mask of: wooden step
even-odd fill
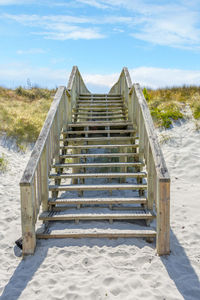
[[[130,122],[125,121],[117,122],[103,122],[103,125],[102,122],[98,122],[92,121],[89,122],[72,123],[70,123],[69,122],[68,127],[73,127],[71,128],[78,127],[105,127],[112,126],[110,127],[119,126],[129,126],[134,125]]]
[[[84,103],[82,104],[100,104],[98,103],[103,104],[101,103],[105,104],[109,103],[107,104],[118,103],[116,104],[121,103],[119,104],[123,103],[123,100],[119,99],[109,99],[107,100],[98,98],[94,99],[88,99],[84,98],[86,99],[79,99],[76,103],[80,104]]]
[[[107,115],[103,116],[104,115],[100,116],[88,115],[87,116],[83,115],[78,114],[80,115],[76,118],[81,119],[97,119],[95,120],[99,119],[97,120],[103,119],[101,120],[110,119],[126,119],[126,116],[122,115],[115,116],[111,116]]]
[[[114,97],[119,98],[123,97],[122,96],[121,94],[102,94],[98,93],[96,94],[79,94],[79,98],[81,97],[85,97],[94,98],[96,97],[105,98],[103,97],[108,98],[116,98]]]
[[[122,134],[131,133],[136,133],[136,130],[132,129],[116,130],[108,130],[104,129],[106,130],[89,130],[69,131],[65,131],[61,133],[64,135],[81,134],[97,134],[101,133],[102,135],[102,133],[109,134],[115,133],[119,134],[124,133]]]
[[[107,108],[108,107],[123,107],[123,104],[115,103],[100,103],[94,104],[96,103],[91,102],[91,104],[77,103],[77,107],[79,108],[80,107],[90,107],[88,108],[93,107],[97,108],[95,107],[101,107],[99,108],[103,107]]]
[[[155,238],[156,236],[156,231],[152,230],[138,230],[130,229],[132,230],[108,229],[99,229],[94,228],[94,229],[87,230],[89,229],[75,229],[53,230],[47,230],[43,233],[39,232],[35,234],[38,239],[47,239],[60,238],[58,239],[67,238]]]
[[[147,184],[102,184],[94,185],[96,184],[91,185],[81,184],[82,185],[77,184],[73,184],[71,185],[49,185],[49,191],[77,191],[79,190],[84,191],[88,191],[107,190],[113,190],[111,191],[118,190],[142,190],[147,189]]]
[[[148,211],[140,211],[142,210],[132,212],[128,212],[128,213],[123,211],[119,213],[114,212],[112,211],[109,213],[89,213],[85,212],[79,213],[72,213],[68,212],[71,210],[66,210],[64,211],[49,211],[41,213],[39,217],[39,220],[48,221],[60,221],[81,220],[141,220],[141,219],[145,220],[146,219],[151,220],[156,217],[155,216],[152,212]]]
[[[139,147],[139,145],[137,144],[114,144],[112,145],[72,145],[64,146],[60,146],[61,149],[96,149],[101,148],[108,149],[119,148],[123,148],[127,147],[128,148],[132,148],[134,149]]]
[[[121,162],[105,163],[99,162],[101,163],[72,163],[56,164],[52,165],[52,168],[64,168],[79,167],[83,168],[94,167],[141,167],[145,165],[141,162],[131,162],[125,163]]]
[[[90,115],[94,116],[95,115],[100,115],[98,116],[103,115],[111,115],[122,114],[123,112],[122,110],[116,111],[107,111],[109,112],[105,111],[103,112],[99,111],[95,112],[94,110],[93,112],[87,111],[89,112],[81,111],[81,112],[77,110],[77,111],[72,114],[75,115],[81,115],[79,114],[84,115]]]
[[[70,205],[75,204],[73,205],[86,204],[93,204],[91,205],[100,204],[106,204],[110,205],[115,204],[145,204],[147,203],[147,199],[144,197],[115,197],[91,198],[82,198],[78,197],[80,198],[62,198],[52,199],[50,198],[48,202],[49,205],[66,204]]]
[[[106,111],[104,112],[111,110],[111,111],[115,111],[122,110],[122,107],[111,107],[107,106],[109,107],[77,107],[71,110],[74,111],[78,111],[76,110],[81,111],[81,110],[84,111]],[[125,108],[124,109],[125,111]]]
[[[104,158],[121,157],[137,157],[137,158],[139,157],[139,153],[107,153],[95,154],[97,153],[93,154],[84,154],[80,153],[82,154],[70,154],[60,155],[60,158],[93,158],[91,157],[98,158]]]
[[[65,140],[63,141],[74,142],[79,142],[84,141],[82,142],[88,141],[86,142],[93,141],[97,141],[95,142],[104,141],[102,142],[109,141],[117,141],[121,140],[122,141],[127,140],[131,140],[138,139],[138,137],[136,136],[116,136],[114,137],[82,137],[68,138],[68,137],[64,139],[61,138],[60,141],[61,141]]]
[[[66,178],[122,178],[143,178],[147,177],[147,173],[145,172],[134,172],[132,173],[70,173],[54,174],[50,174],[49,177],[52,178],[56,179],[61,178],[59,179]]]

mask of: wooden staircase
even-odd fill
[[[73,111],[73,123],[67,124],[67,130],[63,131],[60,141],[60,148],[59,163],[52,165],[52,171],[49,177],[51,183],[49,189],[51,196],[49,199],[49,209],[40,214],[39,219],[48,223],[44,232],[37,234],[37,238],[58,238],[81,237],[144,237],[151,238],[156,236],[155,230],[149,229],[142,222],[139,229],[134,229],[134,225],[133,221],[145,220],[146,225],[155,218],[155,213],[147,207],[146,191],[147,189],[147,173],[143,170],[145,166],[144,161],[139,161],[138,145],[138,137],[132,123],[128,122],[127,113],[127,108],[120,95],[80,94],[78,98],[77,104]],[[90,220],[110,222],[111,225],[115,221],[129,221],[129,230],[108,228],[106,229],[97,229],[92,222],[91,227],[86,230],[68,228],[69,221],[90,221]],[[55,223],[51,225],[49,221],[53,222],[57,221],[66,221],[66,228],[63,230],[55,230],[60,227]],[[100,197],[97,196],[100,190]]]
[[[150,143],[152,136],[147,131],[146,134],[149,140],[145,140],[145,127],[142,122],[141,112],[138,110],[139,117],[135,116],[135,120],[129,116],[136,107],[130,106],[128,99],[114,86],[109,94],[92,94],[84,87],[81,91],[80,84],[81,77],[79,72],[79,93],[73,91],[73,85],[78,71],[73,69],[67,91],[67,100],[58,95],[60,108],[55,105],[53,117],[50,111],[46,121],[51,131],[47,134],[44,127],[36,144],[36,149],[32,156],[36,157],[41,146],[43,150],[40,154],[41,160],[37,161],[39,167],[34,172],[32,190],[27,191],[27,177],[30,181],[30,167],[33,167],[33,158],[28,165],[21,182],[22,218],[24,214],[31,215],[36,224],[41,202],[43,210],[39,215],[39,220],[43,221],[44,225],[36,231],[29,223],[29,232],[35,233],[35,241],[26,236],[25,228],[26,224],[22,224],[24,254],[29,254],[33,243],[36,243],[36,239],[63,238],[128,238],[139,237],[151,240],[157,237],[157,249],[159,254],[169,254],[169,245],[162,245],[163,237],[161,239],[161,246],[158,242],[160,232],[166,224],[160,224],[156,199],[157,195],[156,180],[153,176],[157,166],[154,161]],[[25,200],[26,193],[26,200],[32,197],[33,192],[35,204],[33,213]],[[162,156],[160,165],[165,167],[164,176],[168,179],[167,170]],[[149,225],[155,218],[157,223],[156,228]],[[169,192],[164,185],[164,193]],[[165,214],[169,217],[165,206]],[[162,216],[166,223],[166,216]],[[55,122],[49,125],[54,118]],[[44,145],[43,139],[47,139]],[[166,194],[163,199],[166,201]],[[159,210],[163,201],[159,205]]]

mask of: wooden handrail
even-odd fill
[[[148,188],[147,207],[150,209],[156,208],[157,212],[157,251],[159,255],[169,254],[170,250],[170,178],[162,152],[155,132],[155,128],[144,96],[139,84],[134,84],[132,85],[129,73],[127,68],[123,68],[123,69],[116,84],[114,84],[109,93],[111,94],[118,93],[122,95],[124,99],[124,103],[128,105],[128,119],[136,125],[137,133],[139,136],[139,158],[140,160],[144,159],[145,161],[148,173]]]
[[[23,254],[30,254],[34,253],[36,241],[35,225],[40,208],[41,204],[44,211],[48,210],[48,177],[53,161],[57,163],[59,162],[59,140],[62,129],[66,131],[67,123],[71,122],[72,112],[72,108],[76,105],[77,95],[81,93],[90,93],[85,85],[78,69],[75,65],[71,73],[67,87],[67,90],[64,86],[59,87],[57,91],[39,136],[36,142],[33,150],[20,182],[21,204],[21,220],[22,228],[23,250]]]
[[[35,144],[29,160],[27,165],[20,182],[20,185],[29,185],[32,183],[35,172],[40,158],[50,132],[54,118],[61,100],[64,95],[65,89],[65,87],[59,87],[57,91],[45,121],[43,127],[37,140]]]

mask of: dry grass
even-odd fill
[[[1,154],[0,157],[0,172],[5,172],[7,170],[8,162],[8,161],[5,155],[3,154]]]
[[[35,142],[43,125],[46,115],[50,107],[53,97],[55,94],[55,90],[45,89],[34,87],[27,89],[20,87],[14,90],[4,88],[0,87],[0,131],[5,132],[8,136],[16,138],[20,151],[24,151],[24,146],[21,142]],[[151,112],[154,121],[156,126],[162,126],[168,129],[171,125],[173,120],[177,120],[180,118],[184,118],[184,114],[182,110],[186,105],[190,106],[195,119],[200,119],[200,87],[191,86],[189,87],[184,86],[182,87],[177,87],[153,90],[149,89],[144,89],[143,91]]]
[[[189,105],[192,111],[193,115],[195,119],[200,119],[200,87],[194,86],[185,86],[181,87],[177,87],[160,89],[154,90],[148,89],[144,89],[143,91],[151,112],[154,121],[157,126],[162,126],[166,128],[170,127],[172,123],[172,120],[177,120],[180,118],[184,118],[184,114],[182,111],[185,106]]]
[[[0,88],[0,131],[5,132],[8,136],[16,138],[19,145],[22,141],[27,142],[35,142],[39,134],[44,122],[47,113],[50,107],[53,97],[55,93],[55,90],[51,90],[38,88],[25,89],[20,87],[15,90],[8,89],[4,88]]]

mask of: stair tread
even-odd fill
[[[95,197],[81,197],[83,198],[77,197],[79,198],[58,198],[54,199],[50,198],[48,203],[51,204],[75,204],[79,203],[86,204],[122,204],[120,203],[129,204],[137,204],[146,203],[147,199],[144,197],[105,197],[101,198]]]
[[[116,211],[109,211],[109,213],[103,212],[99,213],[93,212],[88,213],[88,209],[81,209],[82,212],[80,214],[80,210],[74,209],[66,209],[68,210],[56,211],[46,211],[41,213],[39,217],[40,220],[64,220],[85,219],[151,219],[155,218],[155,214],[150,211],[144,211],[140,210],[131,212],[122,211],[119,213],[114,212]]]
[[[107,163],[103,163],[99,162],[101,163],[73,163],[55,164],[51,166],[55,168],[64,167],[112,167],[129,166],[141,166],[145,165],[141,162],[133,162],[125,163],[119,162]]]
[[[138,139],[138,137],[136,136],[117,136],[113,137],[82,137],[68,138],[62,139],[61,137],[60,141],[66,140],[67,141],[98,141],[103,140],[107,141],[111,140],[109,141],[121,140],[125,140]]]
[[[109,148],[107,149],[113,148],[128,147],[132,148],[136,148],[140,145],[136,144],[119,144],[105,145],[101,144],[103,145],[72,145],[64,146],[60,146],[60,148],[65,149],[69,149],[67,148],[74,149],[88,149],[105,148]]]
[[[74,178],[72,177],[79,178],[96,178],[94,177],[101,178],[110,178],[127,177],[146,177],[147,175],[147,173],[145,172],[141,172],[123,173],[118,172],[116,173],[70,173],[54,174],[50,174],[49,177],[52,178]]]
[[[52,229],[46,231],[48,232],[37,232],[36,234],[37,238],[90,238],[129,238],[136,237],[134,238],[143,237],[156,237],[156,231],[151,229],[132,229],[128,230],[122,229],[100,229],[96,228],[86,229],[68,229],[66,228],[62,230],[58,230]]]
[[[93,185],[87,184],[70,184],[68,185],[49,185],[49,189],[50,191],[54,190],[63,191],[67,190],[71,191],[84,190],[82,191],[93,190],[115,190],[138,189],[145,189],[147,188],[147,184],[91,184]]]
[[[60,158],[82,158],[99,157],[103,158],[110,157],[118,157],[122,156],[122,157],[126,156],[135,157],[135,156],[137,157],[140,155],[137,153],[107,153],[95,154],[97,153],[91,154],[86,154],[80,153],[82,154],[70,154],[60,155]]]
[[[69,122],[68,127],[83,127],[87,126],[88,127],[92,126],[96,127],[113,126],[124,126],[133,125],[132,122],[104,122],[102,125],[102,122],[98,122],[92,121],[94,122],[89,121],[91,122],[86,122],[70,123]]]
[[[79,131],[81,130],[75,131],[65,131],[61,133],[64,134],[91,134],[95,133],[93,134],[106,133],[135,133],[136,131],[135,129],[131,129],[119,130],[108,130],[104,129],[106,130],[83,130]]]
[[[97,116],[91,115],[85,115],[77,114],[80,115],[76,118],[81,119],[96,119],[100,120],[103,119],[101,120],[108,119],[122,119],[124,118],[125,120],[126,116],[122,114],[118,115],[112,115],[114,116],[108,115]]]

